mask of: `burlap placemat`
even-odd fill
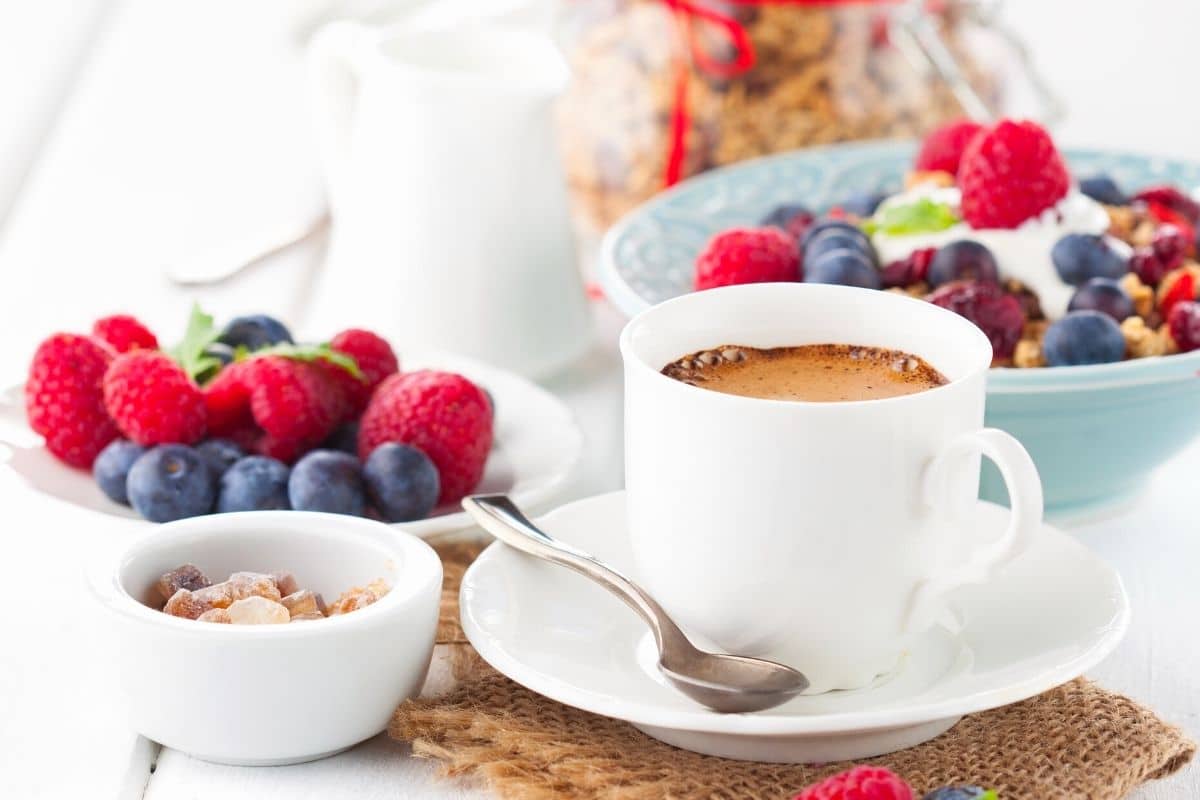
[[[489,668],[466,643],[458,624],[458,584],[466,565],[479,551],[478,545],[460,544],[439,548],[447,568],[438,646],[450,659],[454,681],[447,693],[406,703],[397,710],[388,731],[395,738],[412,742],[414,754],[442,760],[446,775],[479,777],[503,799],[536,800],[564,797],[603,800],[657,798],[720,800],[788,798],[816,780],[847,768],[850,764],[802,765],[759,764],[698,755],[656,741],[623,722],[572,709],[522,688]],[[974,783],[997,789],[1004,800],[1117,800],[1145,781],[1172,775],[1194,756],[1196,746],[1184,733],[1133,701],[1080,679],[1025,701],[967,717],[944,735],[911,749],[869,760],[903,775],[919,794],[952,783]]]

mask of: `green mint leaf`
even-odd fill
[[[174,358],[191,378],[199,383],[211,377],[221,366],[220,360],[204,352],[207,347],[216,341],[219,334],[214,325],[213,317],[202,310],[198,303],[194,303],[182,341],[167,352]]]
[[[927,198],[921,198],[912,204],[886,206],[870,220],[875,229],[891,235],[901,235],[942,231],[959,223],[960,219],[949,205],[935,202]]]
[[[312,344],[296,344],[280,343],[253,351],[248,357],[253,358],[273,355],[300,361],[311,362],[318,360],[324,360],[344,369],[355,378],[361,380],[365,379],[355,360],[346,354],[333,350],[328,343]]]
[[[978,800],[999,800],[999,796],[995,790],[989,789],[979,796]]]

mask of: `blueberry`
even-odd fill
[[[811,262],[817,260],[821,254],[838,249],[847,249],[856,250],[862,253],[872,265],[877,265],[877,259],[873,246],[868,242],[864,242],[863,236],[858,236],[839,228],[831,228],[824,231],[808,240],[804,247],[803,252],[804,262]]]
[[[213,342],[206,347],[203,351],[204,355],[215,358],[223,365],[227,365],[233,362],[235,355],[235,350],[228,345],[220,342]]]
[[[292,509],[308,511],[317,511],[362,516],[365,510],[365,493],[361,468],[358,459],[346,453],[330,450],[319,449],[310,452],[294,465],[288,483],[288,494]]]
[[[1052,260],[1061,279],[1068,284],[1079,286],[1094,277],[1119,278],[1129,270],[1128,260],[1115,249],[1106,237],[1098,235],[1073,233],[1063,237],[1053,246],[1051,254]]]
[[[93,476],[100,488],[111,500],[129,506],[129,500],[126,487],[127,476],[134,462],[145,452],[145,448],[130,441],[119,439],[112,442],[101,451],[93,464]]]
[[[363,471],[368,494],[373,504],[386,521],[393,522],[413,521],[425,518],[435,506],[440,490],[439,472],[427,455],[419,449],[405,444],[386,443],[377,447],[367,459]]]
[[[267,315],[250,315],[234,318],[222,331],[217,341],[232,348],[243,346],[252,351],[280,343],[294,343],[290,332],[281,322]]]
[[[888,195],[880,192],[856,192],[843,199],[838,205],[846,212],[864,218],[872,216],[880,204]]]
[[[200,456],[206,461],[213,473],[215,479],[219,480],[224,473],[236,462],[246,455],[242,448],[232,441],[225,439],[210,439],[202,442],[194,447]]]
[[[357,443],[359,427],[358,422],[348,422],[341,425],[322,443],[321,448],[343,452],[353,455],[357,455]]]
[[[861,242],[861,249],[865,252],[870,250],[872,246],[869,237],[861,228],[847,221],[838,219],[822,219],[808,228],[801,239],[800,245],[802,252],[814,238],[827,231],[835,230],[844,231],[849,235],[858,238]]]
[[[1043,343],[1044,355],[1049,366],[1067,366],[1116,362],[1123,359],[1125,351],[1125,340],[1118,324],[1108,315],[1092,310],[1070,311],[1047,329]]]
[[[878,271],[861,251],[845,248],[823,252],[810,264],[806,264],[804,282],[846,285],[874,289],[881,289],[881,279]]]
[[[1108,174],[1099,173],[1079,180],[1079,188],[1082,193],[1098,202],[1109,205],[1125,205],[1129,204],[1129,199],[1120,189],[1116,183]]]
[[[1068,305],[1068,311],[1084,310],[1093,310],[1106,314],[1119,323],[1135,313],[1133,301],[1117,281],[1109,278],[1092,278],[1077,289]]]
[[[930,263],[926,279],[932,287],[959,280],[969,280],[996,283],[1000,279],[997,263],[992,253],[986,246],[972,240],[959,240],[945,245],[936,251]]]
[[[976,786],[958,786],[956,787],[943,787],[935,790],[925,795],[921,800],[997,800],[997,794],[991,790],[986,790]]]
[[[226,471],[220,479],[216,511],[221,512],[285,509],[290,509],[288,493],[289,468],[278,460],[262,456],[249,456],[239,460]]]
[[[164,522],[211,513],[216,496],[216,483],[208,464],[192,447],[176,444],[167,444],[154,447],[139,457],[130,470],[127,481],[127,488],[131,505],[143,517],[154,522]]]
[[[795,204],[782,204],[773,209],[758,223],[762,227],[774,227],[788,231],[790,226],[799,218],[803,219],[812,216],[811,211],[803,205]]]

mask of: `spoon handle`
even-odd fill
[[[468,497],[462,501],[463,507],[482,528],[507,545],[528,554],[571,569],[601,585],[621,599],[642,617],[650,627],[660,651],[667,647],[691,650],[695,648],[661,606],[643,590],[622,574],[590,555],[570,545],[554,539],[534,525],[507,496],[497,494]]]

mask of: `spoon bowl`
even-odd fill
[[[598,583],[620,598],[643,618],[650,627],[659,651],[659,670],[677,690],[701,704],[719,713],[743,713],[763,710],[782,704],[807,688],[809,683],[803,674],[783,664],[746,656],[706,652],[696,647],[654,599],[628,578],[590,555],[553,538],[538,528],[505,495],[480,495],[463,499],[463,507],[482,528],[504,543],[530,555],[564,566]]]

